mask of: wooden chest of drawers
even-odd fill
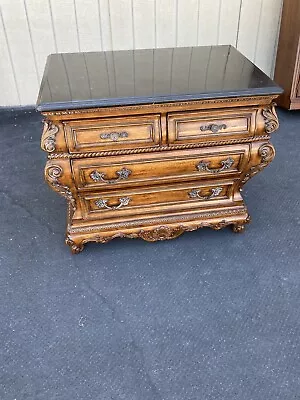
[[[95,53],[60,54],[49,56],[38,100],[38,108],[45,117],[41,146],[49,154],[44,176],[50,187],[68,200],[67,243],[74,253],[81,251],[86,242],[93,241],[104,243],[118,237],[140,238],[151,241],[175,238],[184,232],[207,226],[217,230],[231,224],[235,232],[241,232],[250,218],[241,195],[242,185],[272,161],[275,151],[269,141],[271,133],[279,127],[273,101],[282,90],[230,45],[213,47],[127,51],[117,52],[98,53],[99,65],[91,65],[89,57],[95,62]],[[109,65],[122,61],[124,76],[114,76],[110,68],[98,68],[102,59]],[[152,69],[139,64],[144,57],[149,61],[149,53],[153,61]],[[106,93],[97,87],[107,79],[109,83]],[[197,62],[202,55],[207,64],[205,69]],[[209,78],[210,68],[214,68],[213,79]],[[84,58],[86,71],[80,70]],[[61,64],[70,66],[61,72]],[[98,80],[94,81],[89,76],[96,77],[99,72]],[[165,63],[170,53],[170,65]],[[153,70],[151,78],[146,74]],[[82,82],[83,73],[87,78]],[[64,89],[68,85],[68,94]]]

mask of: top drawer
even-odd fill
[[[190,143],[197,142],[218,141],[227,140],[233,138],[250,137],[254,136],[255,130],[255,122],[256,110],[244,109],[233,110],[214,110],[207,112],[196,111],[198,112],[172,113],[168,114],[168,139],[169,143]]]
[[[121,149],[126,149],[139,147],[158,146],[161,141],[161,127],[159,114],[151,114],[143,116],[134,116],[105,118],[74,120],[64,122],[67,144],[70,152],[105,151]]]

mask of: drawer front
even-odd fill
[[[236,110],[201,112],[173,113],[168,114],[168,139],[169,143],[184,143],[226,140],[232,138],[250,137],[254,136],[255,130],[255,121],[256,111],[248,109],[241,110]]]
[[[129,189],[125,191],[110,191],[94,193],[85,193],[80,195],[83,213],[85,219],[103,219],[107,218],[111,219],[129,216],[133,216],[144,215],[154,213],[163,213],[173,212],[177,210],[193,210],[204,206],[220,204],[227,204],[232,203],[233,193],[233,185],[232,181],[220,181],[216,183],[205,184],[193,183],[178,185],[159,186],[148,188],[143,190],[135,189]]]
[[[120,149],[154,146],[158,146],[161,141],[161,132],[160,115],[152,115],[140,116],[120,117],[91,119],[73,120],[64,122],[66,136],[68,147],[70,152],[105,151]]]
[[[209,150],[203,149],[168,152],[159,153],[154,155],[144,154],[142,160],[140,155],[109,157],[109,159],[100,158],[72,160],[72,165],[76,186],[80,189],[86,189],[93,190],[99,188],[115,189],[116,187],[149,185],[167,183],[174,181],[181,181],[217,178],[221,176],[237,176],[244,168],[249,156],[249,144],[228,146],[225,150],[217,147],[213,147]]]

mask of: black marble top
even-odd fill
[[[206,47],[172,48],[122,51],[53,54],[48,57],[37,103],[37,109],[41,111],[137,104],[231,97],[273,94],[279,94],[283,91],[266,75],[232,46],[208,46]]]

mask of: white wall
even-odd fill
[[[235,46],[269,75],[273,75],[282,4],[282,0],[0,0],[0,106],[35,104],[47,54],[58,52],[68,52],[142,48],[184,46],[222,44],[231,44]]]

